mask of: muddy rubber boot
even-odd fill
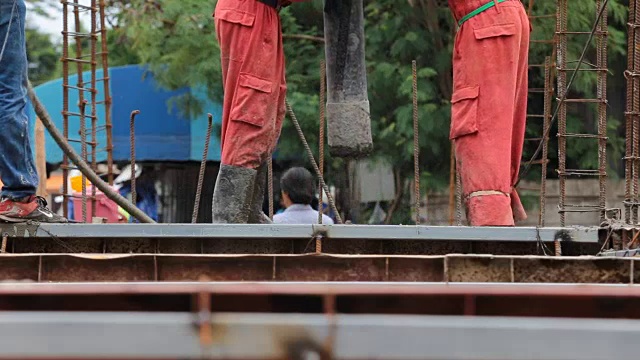
[[[270,218],[264,213],[262,208],[265,192],[268,184],[267,183],[268,165],[265,161],[257,170],[257,174],[250,206],[249,221],[247,222],[254,224],[271,224],[272,222]]]
[[[214,190],[212,209],[212,222],[220,224],[228,223],[233,224],[243,224],[248,222],[250,208],[257,171],[252,169],[222,164],[220,168]]]

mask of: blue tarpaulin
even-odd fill
[[[130,157],[130,128],[129,121],[131,112],[139,109],[141,113],[136,117],[135,131],[136,145],[136,160],[141,161],[201,161],[207,129],[207,113],[214,115],[214,122],[219,125],[222,114],[222,106],[207,100],[203,94],[192,93],[204,101],[203,114],[189,118],[181,115],[178,109],[170,104],[170,98],[182,95],[193,90],[187,89],[169,91],[161,89],[155,82],[152,75],[146,72],[144,68],[136,65],[110,68],[109,75],[111,80],[113,137],[113,161],[128,161]],[[49,112],[56,126],[62,133],[63,127],[62,109],[63,105],[62,80],[58,79],[38,86],[34,90]],[[55,142],[47,132],[46,137],[46,160],[50,163],[61,163],[64,155]],[[218,137],[212,134],[208,160],[220,161],[220,146]],[[69,138],[79,139],[80,122],[78,117],[69,117]],[[78,113],[78,91],[70,89],[69,110]],[[104,131],[98,131],[98,150],[106,148],[106,136]],[[104,105],[97,105],[98,113],[98,125],[104,125]],[[33,127],[35,119],[33,109],[29,106],[29,117]],[[98,161],[106,161],[106,152],[98,152]],[[77,84],[77,75],[69,77],[69,85]],[[98,102],[104,98],[101,94],[102,82],[97,85],[99,91]],[[71,143],[79,154],[81,149],[79,143]],[[83,81],[90,80],[90,73],[83,73]],[[102,71],[98,71],[97,78],[102,78]]]

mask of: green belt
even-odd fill
[[[484,5],[483,5],[469,13],[463,17],[457,22],[460,27],[463,23],[477,15],[495,6],[495,1],[491,0],[490,2]],[[496,2],[501,3],[506,1],[508,0],[499,0]]]

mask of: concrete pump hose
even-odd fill
[[[110,199],[142,223],[155,223],[155,221],[148,216],[142,211],[122,196],[99,177],[83,159],[76,153],[53,123],[50,116],[44,106],[36,95],[30,82],[28,84],[28,94],[32,102],[36,114],[42,122],[58,145],[62,150],[78,168],[84,176]]]

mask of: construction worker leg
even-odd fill
[[[220,43],[224,88],[222,147],[222,164],[238,166],[255,169],[268,158],[273,149],[274,138],[279,134],[281,121],[278,121],[278,115],[284,59],[279,15],[275,9],[257,1],[221,0],[217,3],[215,15],[217,36]]]
[[[525,120],[522,105],[526,113],[526,82],[521,79],[521,68],[526,66],[527,58],[522,56],[523,41],[528,43],[529,25],[520,2],[503,2],[498,9],[489,10],[476,16],[463,24],[457,35],[454,52],[454,93],[452,99],[452,120],[450,137],[455,141],[455,148],[467,210],[467,217],[472,226],[514,226],[513,201],[518,209],[522,208],[516,195],[512,196],[512,188],[521,156],[524,125]],[[521,100],[522,87],[525,88],[525,99]]]
[[[517,74],[514,113],[514,119],[512,137],[512,142],[511,183],[512,188],[511,197],[511,203],[515,222],[525,220],[527,216],[517,191],[516,192],[515,185],[518,179],[522,156],[525,132],[527,113],[528,91],[528,62],[531,27],[527,16],[523,10],[520,14],[522,22],[527,24],[524,28],[522,34],[519,51],[519,60]]]
[[[277,118],[281,84],[281,75],[284,68],[284,60],[279,17],[276,10],[258,1],[219,0],[214,15],[218,41],[220,46],[224,93],[221,145],[222,149],[221,167],[214,192],[213,209],[213,221],[217,223],[246,223],[249,219],[252,211],[257,170],[268,158],[273,150],[274,137],[279,133]]]

